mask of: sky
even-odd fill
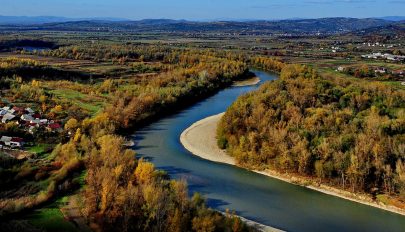
[[[360,18],[390,16],[405,16],[405,0],[0,0],[0,15],[13,16],[60,16],[76,18],[107,17],[113,17],[131,19],[147,19],[156,18],[200,20],[233,19],[275,19],[298,18],[344,17],[353,17]]]

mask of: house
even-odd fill
[[[25,112],[25,109],[23,108],[14,106],[14,107],[11,109],[15,111],[12,113],[16,114],[21,115]]]
[[[7,121],[9,121],[13,120],[16,116],[10,113],[8,113],[4,115],[2,119],[2,123],[7,123]]]
[[[10,145],[11,143],[11,147],[22,147],[24,144],[24,140],[22,138],[14,137],[11,139]]]
[[[14,137],[3,136],[0,138],[0,142],[6,146],[13,148],[19,147],[19,148],[23,146],[24,142],[22,138]]]
[[[47,130],[51,132],[61,132],[62,130],[62,128],[60,124],[58,123],[51,123],[53,124],[49,124],[47,127]]]
[[[28,108],[25,109],[26,113],[30,115],[32,115],[36,112],[35,111],[28,107]]]
[[[41,119],[39,120],[41,125],[49,124],[48,123],[48,119]]]
[[[24,114],[20,117],[21,119],[22,120],[28,122],[32,121],[33,120],[35,119],[30,115],[28,114]]]
[[[6,145],[10,143],[12,138],[13,137],[4,136],[3,135],[0,139],[1,144]]]
[[[0,108],[0,110],[2,113],[2,115],[4,115],[8,113],[13,114],[14,114],[15,110],[10,108],[11,107],[2,107],[4,108]]]
[[[385,74],[387,71],[387,69],[383,67],[379,67],[373,71],[375,71],[375,73]]]
[[[391,72],[393,73],[392,74],[400,76],[405,75],[405,71],[403,70],[395,70]]]
[[[30,123],[33,124],[40,124],[41,123],[40,119],[36,118],[38,119],[31,120]]]
[[[337,71],[342,72],[346,69],[345,68],[341,66],[340,65],[337,69]]]

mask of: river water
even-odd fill
[[[210,207],[223,211],[227,209],[234,210],[239,215],[252,220],[287,231],[400,231],[405,232],[405,217],[379,209],[335,197],[268,177],[233,166],[211,162],[200,158],[193,155],[182,147],[179,139],[181,133],[193,123],[206,117],[223,112],[242,94],[255,89],[264,82],[276,79],[277,75],[257,70],[253,70],[262,81],[255,86],[237,87],[230,87],[219,92],[213,96],[177,113],[164,118],[139,130],[133,136],[136,144],[134,148],[138,155],[153,162],[157,168],[164,170],[173,178],[186,180],[191,193],[197,191],[205,196]]]

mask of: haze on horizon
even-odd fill
[[[353,17],[360,18],[390,16],[397,15],[402,16],[405,11],[405,0],[220,0],[150,0],[146,1],[134,0],[120,0],[119,2],[112,0],[44,0],[39,1],[35,0],[2,0],[2,6],[0,9],[0,15],[11,16],[59,16],[75,18],[108,17],[124,18],[134,20],[150,18],[163,18],[197,20],[234,19],[275,19],[298,18],[346,17]]]

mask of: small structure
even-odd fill
[[[61,126],[59,123],[50,123],[52,124],[48,124],[47,129],[49,132],[60,132],[62,131],[62,127]]]
[[[33,120],[35,119],[30,115],[28,114],[24,114],[20,117],[21,119],[22,120],[28,122],[32,121]]]
[[[6,146],[8,146],[12,148],[20,148],[22,147],[24,142],[22,138],[14,137],[3,136],[0,138],[0,142]]]
[[[387,71],[387,69],[383,67],[377,67],[379,68],[375,69],[375,73],[385,74]]]
[[[20,107],[15,106],[11,109],[14,110],[14,114],[22,115],[25,111],[25,109]]]
[[[10,121],[14,119],[15,117],[16,116],[10,113],[8,113],[4,115],[2,119],[2,123],[7,123],[7,121]]]
[[[28,108],[25,109],[26,113],[30,115],[32,115],[36,112],[35,111],[28,107]]]
[[[400,76],[405,75],[405,71],[403,70],[395,70],[391,72],[393,73],[392,74]]]
[[[39,120],[41,125],[45,125],[48,124],[48,119],[41,119]]]

